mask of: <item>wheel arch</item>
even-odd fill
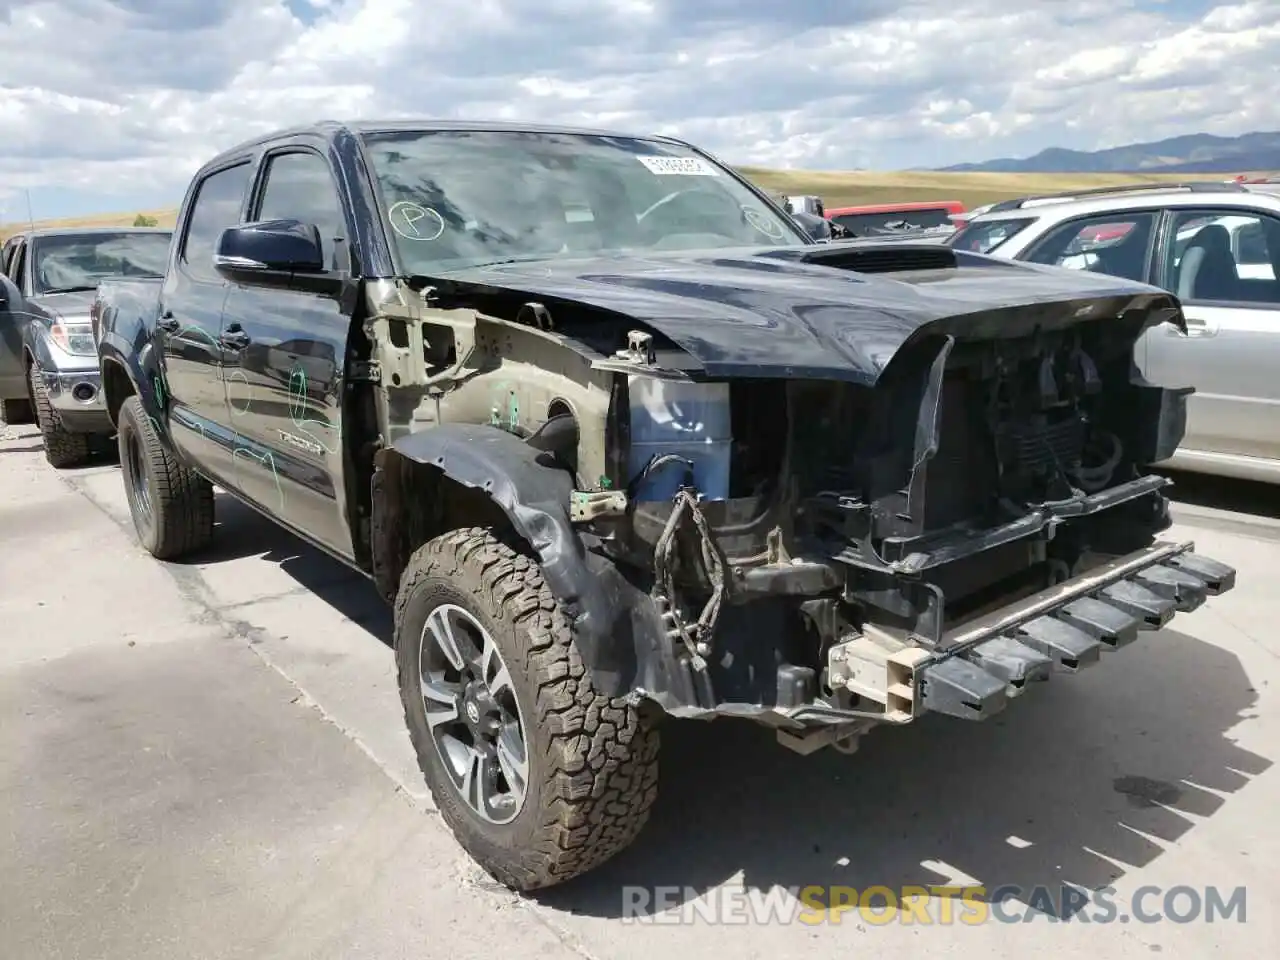
[[[152,347],[147,343],[140,352],[132,350],[128,344],[122,344],[117,334],[106,330],[99,345],[98,359],[105,399],[112,424],[118,426],[119,411],[129,396],[137,396],[145,412],[155,424],[164,443],[169,446],[169,439],[166,419],[163,415],[165,402],[162,371],[158,368]]]
[[[544,580],[573,622],[574,640],[598,690],[610,697],[628,693],[656,667],[662,629],[653,604],[606,558],[590,551],[571,523],[569,512],[574,481],[567,471],[550,463],[547,455],[506,431],[483,425],[447,424],[400,438],[375,456],[370,534],[373,578],[384,598],[393,599],[410,556],[423,543],[450,530],[473,526],[490,526],[540,563]]]
[[[137,394],[137,389],[125,365],[116,358],[107,356],[102,358],[100,362],[104,400],[112,425],[118,426],[119,412],[127,398]]]

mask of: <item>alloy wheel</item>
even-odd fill
[[[420,678],[427,723],[438,754],[458,795],[475,814],[492,824],[508,823],[518,815],[525,802],[529,773],[529,759],[525,726],[506,665],[491,635],[470,612],[455,604],[443,604],[430,611],[421,633],[419,649]]]

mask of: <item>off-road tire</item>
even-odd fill
[[[496,538],[487,528],[458,529],[426,543],[413,554],[404,572],[395,606],[395,645],[400,689],[408,728],[423,774],[440,814],[466,852],[495,879],[515,891],[526,892],[555,885],[592,870],[630,845],[645,826],[657,794],[659,737],[654,717],[638,706],[596,693],[570,632],[570,622],[545,583],[537,563]],[[442,603],[456,604],[471,613],[490,634],[506,664],[524,722],[529,771],[525,803],[514,819],[502,825],[483,820],[462,800],[444,768],[427,725],[420,683],[419,646],[428,614]]]
[[[214,495],[212,483],[176,460],[163,444],[152,421],[137,396],[130,396],[124,402],[118,415],[117,436],[122,475],[135,531],[142,546],[154,557],[164,560],[176,559],[203,548],[212,540],[214,521]],[[150,501],[149,511],[141,505],[135,486],[138,466]],[[138,457],[132,456],[131,447],[136,444]]]
[[[33,362],[28,369],[28,378],[36,421],[41,432],[46,459],[55,468],[62,469],[80,465],[90,458],[89,435],[66,430],[51,403],[38,366]]]
[[[34,415],[29,399],[12,399],[10,400],[0,400],[0,420],[9,425],[24,425],[34,423]]]

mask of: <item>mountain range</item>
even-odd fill
[[[1001,158],[978,163],[968,163],[938,168],[946,172],[1053,173],[1199,173],[1208,174],[1271,171],[1280,170],[1280,131],[1250,133],[1235,137],[1195,134],[1089,152],[1060,148],[1049,148],[1029,158]]]

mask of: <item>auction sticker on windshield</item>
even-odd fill
[[[637,156],[637,159],[653,173],[659,175],[718,176],[718,171],[699,157]]]

